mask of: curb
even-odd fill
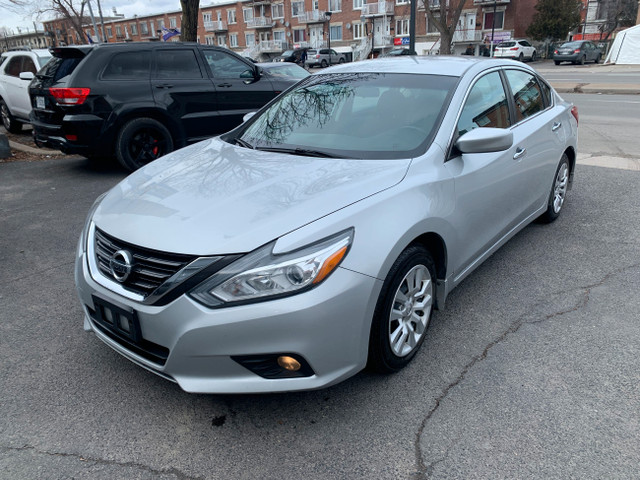
[[[9,144],[10,148],[19,151],[32,154],[39,155],[65,155],[61,151],[57,150],[52,150],[36,148],[19,143],[9,140]]]

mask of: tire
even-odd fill
[[[21,133],[23,124],[14,118],[4,100],[0,99],[0,114],[2,118],[2,122],[4,127],[8,132],[13,133]]]
[[[596,64],[600,63],[601,57],[601,56],[599,53],[594,62]]]
[[[421,246],[411,246],[402,252],[391,268],[384,282],[376,305],[370,334],[368,364],[369,369],[382,373],[393,373],[405,367],[414,357],[424,340],[431,319],[435,298],[435,269],[433,260],[428,250]],[[406,293],[414,290],[414,294],[407,297]]]
[[[556,66],[560,64],[560,61],[554,61],[554,62]]]
[[[535,50],[534,51],[532,54],[531,58],[531,62],[535,62],[537,59],[537,54]]]
[[[345,63],[345,59],[344,58],[340,58],[338,62],[340,64]]]
[[[520,62],[524,62],[524,57],[522,52],[521,52],[518,57],[518,61]]]
[[[142,117],[128,121],[122,128],[117,137],[115,150],[118,160],[123,167],[131,171],[133,171],[170,152],[173,150],[173,141],[170,132],[163,124],[156,120]]]
[[[548,202],[547,210],[539,218],[540,222],[545,223],[550,223],[556,220],[559,216],[562,210],[567,195],[570,170],[568,156],[564,153],[556,170]]]
[[[326,68],[328,65],[327,61],[323,59],[321,62],[320,66],[323,68]]]
[[[579,63],[580,65],[584,65],[586,60],[586,55],[584,55],[580,58]]]

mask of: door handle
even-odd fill
[[[554,122],[554,123],[552,127],[552,131],[557,131],[561,126],[561,122]]]
[[[157,83],[156,88],[161,88],[159,89],[166,88],[171,88],[174,86],[171,84],[158,84]]]
[[[232,84],[228,83],[221,83],[223,84],[219,84],[216,86],[221,87],[232,87]]]
[[[518,147],[516,150],[515,154],[513,155],[513,159],[518,159],[523,156],[526,152],[526,149],[524,148]]]

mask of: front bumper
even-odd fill
[[[339,267],[321,286],[304,293],[281,299],[220,309],[208,309],[185,295],[163,307],[143,305],[115,294],[94,281],[89,272],[85,253],[77,255],[75,273],[78,292],[85,313],[84,324],[85,330],[94,332],[99,339],[133,362],[169,380],[174,381],[185,391],[203,393],[258,393],[317,389],[337,383],[359,372],[366,365],[371,319],[382,281]],[[117,307],[136,310],[143,339],[167,350],[166,362],[162,365],[134,352],[104,333],[90,316],[95,308],[93,296],[103,298]],[[291,353],[301,356],[313,369],[314,375],[298,378],[265,379],[239,364],[231,356],[238,356]]]

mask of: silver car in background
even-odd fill
[[[433,309],[443,309],[448,293],[511,237],[536,218],[549,223],[560,215],[575,168],[578,117],[576,108],[561,99],[532,68],[511,60],[407,57],[344,64],[305,78],[233,131],[174,152],[137,171],[97,200],[90,212],[78,246],[75,280],[85,315],[84,328],[131,361],[193,392],[269,392],[314,389],[329,386],[356,374],[367,365],[380,372],[396,372],[410,362],[425,339]]]

